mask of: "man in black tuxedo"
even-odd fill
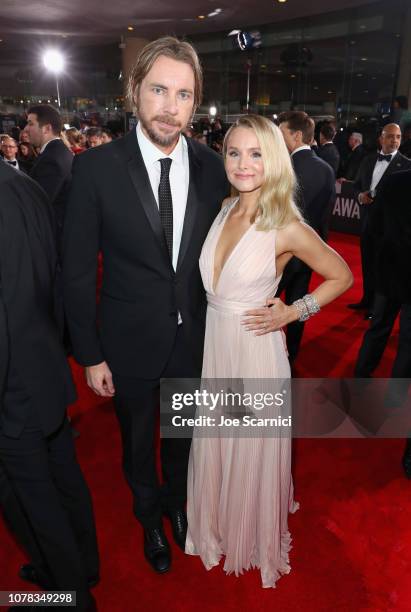
[[[410,204],[411,182],[411,170],[395,173],[385,179],[380,188],[374,204],[374,212],[370,222],[369,230],[373,235],[377,247],[376,268],[376,296],[374,304],[374,316],[370,327],[364,336],[355,367],[355,377],[369,378],[377,367],[381,359],[394,325],[396,318],[400,313],[400,325],[398,349],[392,369],[391,378],[411,379],[411,277],[409,267],[411,259],[411,208]],[[408,440],[403,460],[404,468],[408,477],[411,478],[411,440]],[[397,390],[403,398],[407,396],[408,384],[404,381],[397,381]],[[406,388],[402,388],[404,383]]]
[[[187,525],[185,511],[187,466],[190,441],[179,439],[161,440],[161,458],[163,483],[160,487],[156,469],[155,432],[159,382],[162,377],[195,377],[201,374],[206,304],[198,263],[203,242],[228,190],[222,158],[205,146],[181,135],[201,99],[202,77],[198,57],[190,44],[168,37],[149,43],[139,55],[131,75],[129,90],[139,118],[138,126],[124,137],[86,152],[76,158],[65,226],[63,246],[63,268],[65,303],[75,358],[85,367],[88,384],[100,396],[113,397],[122,435],[124,473],[133,493],[135,515],[144,528],[144,548],[146,559],[160,574],[170,568],[170,549],[163,530],[162,515],[167,514],[171,520],[175,541],[184,550]],[[96,312],[96,279],[97,257],[101,249],[104,261],[102,293],[98,318]]]
[[[67,423],[66,408],[75,398],[73,383],[53,314],[54,288],[56,257],[53,214],[44,191],[27,176],[0,161],[0,469],[0,501],[6,520],[31,557],[33,565],[23,566],[21,575],[51,590],[76,590],[79,611],[93,609],[93,600],[89,592],[88,580],[94,581],[98,578],[99,564],[91,497],[75,456],[72,436]]]
[[[326,240],[328,232],[328,222],[331,208],[335,200],[335,181],[333,171],[328,164],[317,156],[310,147],[314,134],[314,121],[305,113],[301,111],[289,111],[279,115],[279,126],[290,154],[298,182],[297,201],[307,223],[316,230],[322,239]],[[307,293],[312,273],[311,269],[294,256],[286,266],[277,293],[278,297],[284,289],[286,303],[291,304]],[[288,325],[287,330],[287,346],[291,364],[295,360],[300,346],[304,328],[304,323],[297,321]]]
[[[331,166],[334,172],[334,178],[336,178],[340,163],[340,155],[338,150],[333,141],[336,131],[333,125],[327,122],[325,122],[321,127],[319,137],[320,143],[320,147],[313,147],[317,155]]]
[[[7,135],[2,138],[1,145],[1,152],[2,152],[4,161],[9,165],[15,168],[16,170],[20,170],[28,174],[29,165],[23,160],[17,160],[18,146],[16,140],[10,136]]]
[[[345,181],[354,181],[357,176],[362,160],[366,154],[366,151],[362,143],[363,141],[363,137],[361,133],[357,132],[352,132],[348,139],[348,144],[351,150],[346,160],[342,166],[340,174],[341,175],[340,182]]]
[[[60,242],[62,232],[68,188],[70,183],[73,154],[61,140],[60,135],[63,126],[61,116],[57,109],[47,104],[40,104],[31,107],[28,111],[28,118],[25,130],[29,135],[30,141],[33,146],[40,148],[40,153],[31,170],[30,175],[44,190],[52,203],[57,224],[58,240]]]
[[[380,151],[371,154],[363,159],[354,185],[361,208],[361,235],[360,240],[363,286],[363,295],[359,303],[349,304],[348,308],[372,310],[375,291],[375,254],[376,250],[375,239],[369,228],[374,208],[373,202],[378,190],[392,173],[411,168],[411,160],[402,155],[398,150],[401,143],[401,131],[398,125],[390,123],[384,127],[379,140],[381,147]],[[372,318],[372,313],[367,311],[365,318]]]

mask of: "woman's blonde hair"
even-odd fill
[[[262,231],[268,231],[272,229],[283,227],[295,220],[303,221],[301,213],[295,203],[294,198],[297,184],[289,153],[280,130],[276,125],[266,118],[258,115],[248,115],[240,118],[230,128],[226,134],[223,146],[223,156],[226,160],[229,139],[234,130],[240,127],[253,130],[259,143],[264,167],[264,179],[258,199],[257,223],[256,228]]]

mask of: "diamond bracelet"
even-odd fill
[[[313,315],[320,311],[320,307],[315,297],[311,294],[307,294],[303,297],[293,302],[293,304],[297,309],[300,316],[298,320],[301,322],[305,322],[307,320]]]

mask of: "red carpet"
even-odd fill
[[[403,440],[296,440],[294,448],[294,478],[297,498],[302,508],[289,519],[294,542],[291,557],[292,572],[280,580],[276,589],[262,590],[258,571],[251,571],[238,578],[225,575],[220,567],[206,572],[198,559],[186,556],[173,545],[173,571],[163,576],[156,576],[143,560],[141,530],[131,514],[131,497],[123,479],[120,466],[120,441],[116,422],[110,403],[101,401],[85,387],[80,369],[74,368],[81,398],[71,411],[81,436],[77,441],[78,455],[94,499],[102,563],[101,582],[94,591],[101,612],[107,612],[167,609],[173,611],[198,610],[275,610],[285,612],[303,609],[310,612],[411,610],[411,559],[410,484],[403,476],[400,465]],[[333,234],[330,242],[347,260],[356,278],[355,285],[348,293],[307,324],[298,365],[298,374],[303,377],[350,376],[363,333],[368,324],[360,315],[346,309],[345,304],[359,299],[361,290],[358,241],[355,237]],[[17,568],[26,558],[0,523],[0,590],[26,590],[28,585],[17,578]],[[395,336],[388,347],[378,375],[388,377],[395,348]]]

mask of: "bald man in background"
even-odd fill
[[[401,143],[401,130],[397,124],[392,123],[385,125],[379,138],[380,150],[365,157],[361,164],[357,177],[354,184],[361,210],[361,237],[360,241],[363,283],[363,295],[359,303],[347,305],[352,309],[366,309],[365,319],[371,319],[375,290],[375,239],[369,227],[373,212],[373,206],[377,191],[383,184],[387,177],[396,172],[411,169],[411,160],[407,158],[398,151]]]

